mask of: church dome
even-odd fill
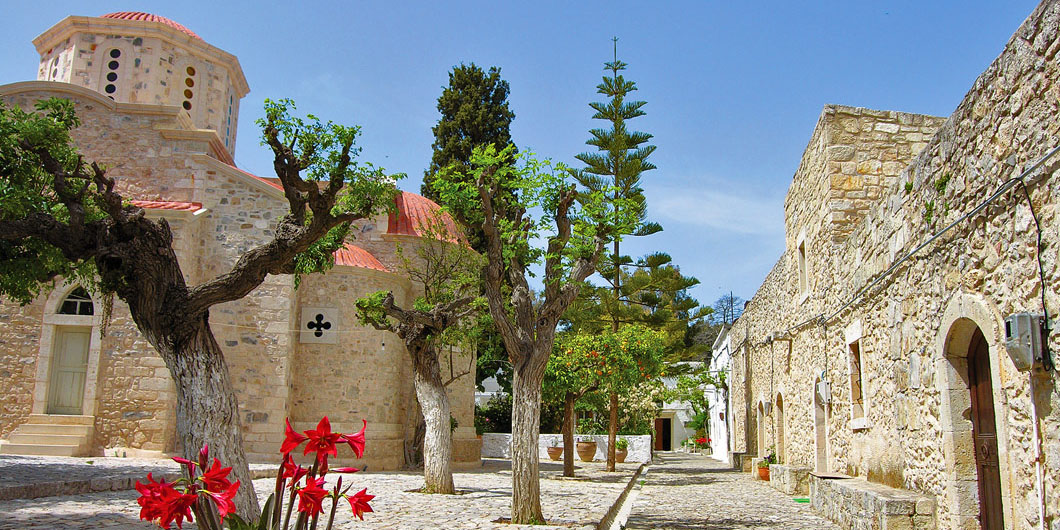
[[[181,24],[165,17],[143,12],[115,12],[101,15],[101,18],[155,22],[169,26],[197,39],[202,40],[202,38]]]
[[[371,269],[388,272],[386,268],[376,257],[366,250],[350,243],[346,243],[345,245],[334,253],[335,264],[340,265]]]
[[[396,211],[389,214],[387,234],[423,237],[430,225],[440,220],[447,235],[446,239],[453,242],[465,241],[464,233],[449,213],[443,211],[437,203],[423,196],[408,192],[401,191],[395,198]]]

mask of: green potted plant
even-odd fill
[[[626,457],[628,453],[628,440],[624,438],[617,438],[615,445],[615,458],[618,463],[624,463]]]
[[[547,448],[547,452],[551,460],[556,461],[560,460],[562,456],[564,448],[559,445],[559,438],[552,438],[551,440],[550,447]]]
[[[776,455],[774,450],[771,446],[767,451],[767,455],[763,459],[758,462],[757,466],[759,478],[764,481],[770,481],[770,465],[777,463]]]

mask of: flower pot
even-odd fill
[[[564,447],[548,447],[547,452],[551,460],[556,461],[560,460],[562,456]]]
[[[589,462],[593,461],[596,453],[597,445],[595,441],[583,442],[579,441],[577,444],[577,452],[581,461],[585,462]]]
[[[758,467],[758,475],[761,480],[766,481],[770,481],[770,471],[769,467]]]
[[[628,449],[616,449],[615,454],[616,462],[620,463],[624,463],[626,457],[628,453]]]

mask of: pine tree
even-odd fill
[[[645,101],[626,101],[626,96],[637,89],[635,82],[626,80],[619,72],[626,69],[627,64],[617,59],[617,36],[614,41],[614,60],[605,64],[605,70],[611,70],[611,76],[604,76],[601,84],[597,86],[597,92],[611,99],[606,103],[596,102],[589,104],[596,112],[592,118],[610,121],[611,129],[600,128],[589,130],[592,137],[586,143],[597,148],[597,152],[580,153],[576,158],[586,164],[586,168],[576,174],[577,179],[585,188],[595,191],[608,191],[615,205],[620,201],[630,201],[638,220],[638,227],[632,235],[648,235],[663,230],[658,224],[646,221],[646,203],[640,183],[641,174],[656,167],[646,160],[655,151],[655,146],[646,143],[653,137],[649,133],[627,130],[626,121],[644,115]],[[600,264],[601,273],[610,285],[616,301],[621,298],[622,265],[632,263],[631,257],[621,255],[619,240],[613,241],[613,253]],[[617,395],[612,393],[611,402],[607,470],[613,472],[615,465],[614,446],[617,433]],[[618,331],[620,320],[616,311],[612,319],[612,331]]]

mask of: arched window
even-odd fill
[[[85,289],[79,286],[69,293],[60,305],[58,314],[73,315],[86,315],[90,316],[94,314],[93,302]]]

